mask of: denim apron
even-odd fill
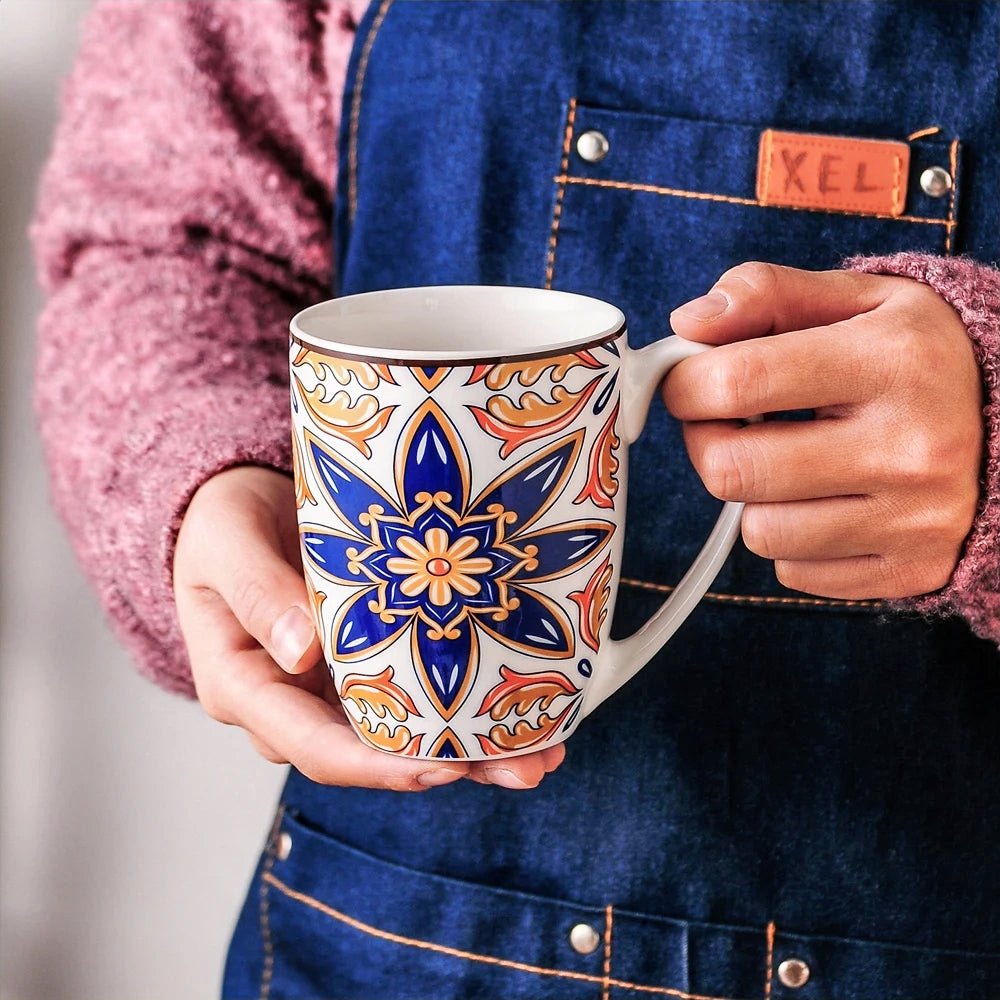
[[[443,1000],[447,998],[826,998],[1000,998],[1000,654],[957,620],[935,623],[888,612],[876,602],[819,599],[782,589],[769,563],[737,548],[707,599],[653,663],[580,726],[563,766],[535,791],[517,793],[464,781],[419,795],[319,787],[292,770],[235,935],[226,970],[225,996]],[[998,4],[774,3],[374,3],[359,27],[345,98],[336,229],[340,294],[424,283],[507,283],[578,291],[610,300],[625,310],[635,347],[665,335],[669,310],[706,290],[724,269],[750,258],[815,269],[836,267],[847,254],[910,250],[996,261],[999,253]],[[656,411],[632,453],[626,551],[614,633],[627,635],[649,616],[690,562],[718,512],[687,461],[678,426]],[[764,207],[755,201],[757,141],[767,127],[909,141],[911,156],[905,212],[897,219]],[[943,198],[924,194],[918,178],[933,165],[949,170],[956,182]],[[603,133],[609,150],[597,163],[580,156],[576,139],[588,130]]]

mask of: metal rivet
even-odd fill
[[[292,836],[286,831],[281,831],[278,838],[276,853],[278,859],[284,861],[289,857],[292,847]]]
[[[953,181],[949,172],[940,166],[932,166],[923,171],[920,178],[920,186],[927,195],[934,197],[941,197],[951,190]]]
[[[576,143],[577,152],[583,160],[592,163],[602,161],[609,151],[609,142],[604,134],[596,130],[589,130],[580,135]]]
[[[806,962],[797,958],[790,958],[781,962],[777,971],[779,981],[786,987],[793,989],[798,989],[805,985],[810,977],[810,969]]]
[[[594,928],[581,922],[572,928],[569,935],[569,940],[572,947],[577,953],[585,955],[593,953],[600,943],[600,936]]]

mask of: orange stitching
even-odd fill
[[[310,896],[292,889],[269,871],[261,877],[285,895],[351,927],[358,931],[383,940],[452,957],[534,974],[595,984],[657,995],[674,997],[678,1000],[732,1000],[736,999],[693,994],[671,988],[638,984],[574,971],[554,969],[499,958],[400,935],[380,929],[349,916]]]
[[[901,168],[902,162],[901,157],[897,156],[894,159],[894,173],[892,195],[892,204],[894,212],[900,210],[904,207],[900,199],[900,192]]]
[[[280,806],[277,812],[268,838],[267,853],[260,892],[260,923],[264,958],[262,970],[259,1000],[268,1000],[273,972],[274,956],[269,917],[269,893],[268,878],[275,862],[278,833],[283,819],[284,806]]]
[[[950,144],[949,153],[949,162],[952,181],[949,199],[949,205],[947,223],[947,233],[945,243],[945,252],[951,256],[953,249],[952,242],[955,223],[954,217],[957,183],[957,154],[958,138],[954,138]]]
[[[933,135],[939,133],[941,130],[940,126],[931,126],[916,131],[907,136],[907,141],[910,142],[923,137]]]
[[[565,194],[565,183],[559,183],[557,190],[547,256],[544,288],[551,289],[553,281],[555,259],[563,201]],[[560,171],[560,176],[565,177],[567,173],[576,112],[576,96],[570,99],[568,104]]]
[[[869,607],[878,609],[884,607],[884,602],[876,600],[850,600],[758,595],[739,595],[707,591],[703,594],[706,599],[722,602],[757,604],[786,604],[829,607]],[[672,593],[676,588],[671,585],[660,584],[635,578],[621,577],[619,583],[638,588],[664,593]]]
[[[349,128],[348,161],[348,191],[349,219],[354,220],[357,207],[357,141],[360,115],[362,91],[370,55],[375,39],[385,17],[392,0],[383,0],[370,30],[359,58],[352,101]]]
[[[763,195],[760,199],[761,204],[767,204],[766,200],[769,189],[769,183],[773,150],[773,130],[769,129],[765,133],[765,163],[764,163],[762,191]]]
[[[557,175],[552,179],[557,183],[574,184],[621,189],[685,198],[730,203],[745,206],[780,210],[809,212],[857,217],[860,213],[829,209],[818,209],[801,206],[781,206],[764,203],[759,200],[669,188],[655,185],[633,183],[594,178]],[[896,216],[881,214],[870,214],[868,218],[935,225],[948,226],[948,220],[902,215]]]
[[[610,904],[606,906],[605,916],[606,920],[604,934],[604,963],[603,968],[604,984],[602,990],[601,1000],[609,1000],[611,979],[610,980],[611,958],[612,928],[613,920],[613,908]]]
[[[775,934],[775,924],[773,921],[768,923],[766,930],[767,951],[766,958],[766,972],[764,996],[764,1000],[770,1000],[772,989],[773,959],[773,950]]]

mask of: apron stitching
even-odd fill
[[[764,136],[765,147],[764,156],[764,166],[762,182],[762,189],[765,194],[770,190],[769,185],[771,166],[772,151],[773,133],[772,129],[766,129]]]
[[[947,222],[947,231],[945,243],[945,253],[952,256],[953,250],[954,215],[955,209],[957,182],[957,154],[958,138],[953,138],[949,148],[949,163],[952,182],[949,199],[949,204]]]
[[[577,177],[560,174],[552,179],[559,184],[571,184],[627,190],[689,199],[721,202],[765,209],[806,212],[855,217],[864,217],[887,221],[904,222],[943,226],[950,231],[954,224],[953,220],[903,215],[896,216],[881,214],[864,215],[860,213],[829,209],[816,209],[803,206],[782,206],[768,204],[755,199],[670,188],[663,186],[585,177]]]
[[[266,850],[267,856],[261,881],[260,896],[260,924],[264,957],[263,963],[259,996],[260,1000],[268,1000],[273,973],[274,955],[269,916],[269,875],[275,863],[278,833],[283,819],[284,805],[278,808],[269,836]]]
[[[901,190],[901,173],[902,159],[898,156],[894,156],[894,172],[892,194],[892,205],[894,210],[901,210],[904,206],[901,202],[900,198]]]
[[[611,980],[610,978],[611,960],[613,916],[613,908],[610,904],[606,908],[605,915],[604,948],[603,982],[601,1000],[609,1000]]]
[[[357,207],[357,168],[358,164],[357,145],[363,87],[369,59],[375,40],[392,0],[383,0],[367,36],[359,58],[354,93],[353,91],[349,126],[348,159],[348,189],[349,219],[353,221]]]
[[[775,933],[775,923],[772,921],[767,924],[766,933],[766,941],[767,945],[764,996],[764,1000],[770,1000],[772,992],[773,962],[773,953]]]
[[[568,102],[560,171],[560,177],[555,178],[557,186],[547,257],[544,288],[551,289],[553,281],[554,267],[561,213],[565,191],[565,181],[568,169],[570,152],[575,123],[577,99],[574,95]]]
[[[907,141],[910,142],[921,138],[939,133],[941,130],[941,126],[930,126],[916,131],[907,136]]]
[[[704,595],[706,599],[725,602],[759,604],[783,604],[831,607],[859,607],[882,608],[885,602],[874,600],[855,600],[759,595],[741,595],[707,591]],[[676,586],[657,583],[623,576],[619,579],[621,584],[666,593],[672,593]]]
[[[732,1000],[736,999],[689,993],[671,988],[639,984],[585,973],[537,966],[455,948],[386,931],[352,917],[322,902],[316,898],[292,889],[268,870],[262,875],[262,879],[275,887],[284,895],[347,925],[360,932],[390,942],[467,960],[540,975],[591,983],[656,995],[673,997],[677,1000]]]

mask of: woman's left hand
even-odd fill
[[[787,587],[821,596],[845,599],[897,599],[930,592],[947,585],[976,512],[984,445],[982,380],[966,330],[951,306],[929,287],[910,279],[841,271],[815,272],[749,262],[724,273],[710,293],[673,311],[670,325],[683,337],[722,347],[681,362],[664,381],[664,399],[671,413],[683,421],[687,450],[708,491],[720,499],[746,502],[741,531],[748,549],[775,562],[776,577]],[[741,417],[800,409],[814,410],[815,420],[741,424]]]

